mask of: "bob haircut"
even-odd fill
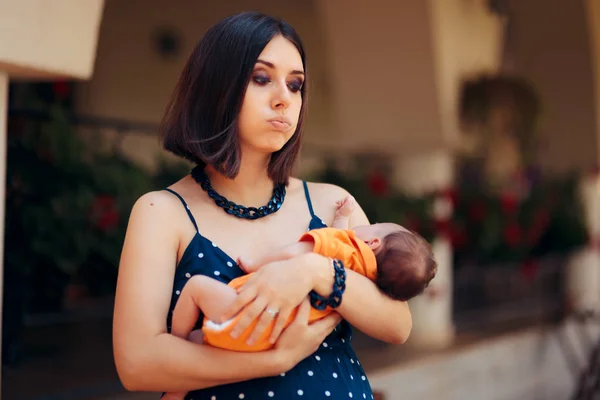
[[[301,57],[306,76],[305,52],[300,37],[291,25],[280,19],[256,12],[245,12],[225,18],[210,28],[196,46],[187,61],[168,105],[160,127],[163,148],[202,167],[209,165],[232,180],[239,172],[241,161],[241,151],[238,132],[238,120],[247,87],[259,56],[267,44],[277,35],[281,35],[295,45]],[[306,107],[306,84],[302,85],[301,92],[302,104],[296,131],[283,148],[272,154],[268,167],[268,176],[276,183],[288,184],[295,161],[300,151]]]

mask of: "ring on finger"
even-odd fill
[[[277,309],[275,309],[267,308],[266,311],[272,318],[275,318],[279,312]]]

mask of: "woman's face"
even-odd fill
[[[304,69],[301,57],[294,44],[278,34],[270,41],[259,56],[256,63],[247,88],[239,117],[239,129],[240,141],[243,151],[249,150],[271,154],[281,149],[292,136],[296,129],[302,104],[301,90],[304,80]]]

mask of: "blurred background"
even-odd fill
[[[207,28],[226,15],[253,9],[284,18],[300,32],[308,54],[310,107],[298,177],[338,184],[353,193],[372,221],[397,221],[432,241],[440,272],[425,293],[411,301],[414,328],[405,345],[386,345],[358,333],[353,343],[380,399],[600,399],[600,139],[600,0],[225,0],[218,2],[191,0],[5,0],[0,3],[0,180],[7,179],[0,192],[5,204],[3,261],[2,354],[2,393],[4,399],[156,399],[158,394],[127,394],[118,381],[112,357],[111,318],[119,255],[131,205],[142,193],[165,187],[187,173],[189,166],[161,151],[156,127],[187,56]]]

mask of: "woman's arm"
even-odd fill
[[[176,225],[186,217],[174,218],[181,210],[177,200],[164,193],[158,192],[145,195],[136,202],[132,211],[121,257],[115,302],[113,333],[114,358],[120,379],[127,389],[145,391],[187,391],[222,384],[275,375],[291,368],[318,346],[334,319],[316,329],[301,322],[288,328],[284,334],[304,336],[299,341],[293,340],[284,349],[278,344],[278,349],[257,353],[243,353],[231,352],[192,343],[167,333],[166,322],[170,301],[179,241]]]
[[[391,343],[403,343],[408,339],[412,326],[412,318],[407,302],[393,300],[381,292],[374,283],[367,278],[353,271],[347,269],[346,288],[341,305],[336,310],[351,324],[366,334],[380,340]],[[333,185],[315,185],[319,189],[312,191],[330,203],[349,194],[346,191]],[[350,227],[369,224],[368,219],[361,207],[356,203],[350,222]],[[329,279],[320,283],[316,281],[315,290],[324,294],[331,293],[331,288],[325,288],[329,283]],[[323,259],[317,269],[324,268],[330,268],[328,261]],[[314,276],[323,276],[317,271]],[[327,193],[319,193],[320,190]],[[323,199],[319,203],[323,204]]]
[[[342,302],[336,310],[342,317],[359,330],[372,337],[385,342],[397,344],[402,344],[408,339],[412,326],[411,314],[407,302],[394,300],[383,294],[371,280],[351,270],[346,269],[346,289],[342,298]],[[316,281],[315,289],[319,294],[328,295],[331,291],[331,287]],[[329,260],[325,259],[318,262],[325,266],[316,268],[330,268]]]
[[[236,338],[258,318],[258,321],[249,340],[254,340],[262,334],[274,317],[265,311],[269,309],[278,311],[275,326],[270,340],[275,343],[279,331],[295,307],[313,290],[323,296],[331,295],[334,280],[330,259],[315,253],[299,255],[282,261],[276,261],[260,267],[256,273],[248,280],[240,291],[236,299],[224,316],[225,321],[244,309],[244,313],[230,334]],[[393,300],[382,293],[371,280],[347,269],[346,288],[341,305],[336,311],[357,328],[374,338],[391,343],[404,343],[409,336],[412,326],[412,319],[407,303]],[[316,189],[313,204],[320,208],[316,213],[332,221],[334,212],[332,205],[336,204],[336,200],[349,196],[346,191],[334,185],[320,184],[310,184]],[[370,223],[358,203],[350,220],[351,227]],[[322,215],[319,211],[325,211]]]

